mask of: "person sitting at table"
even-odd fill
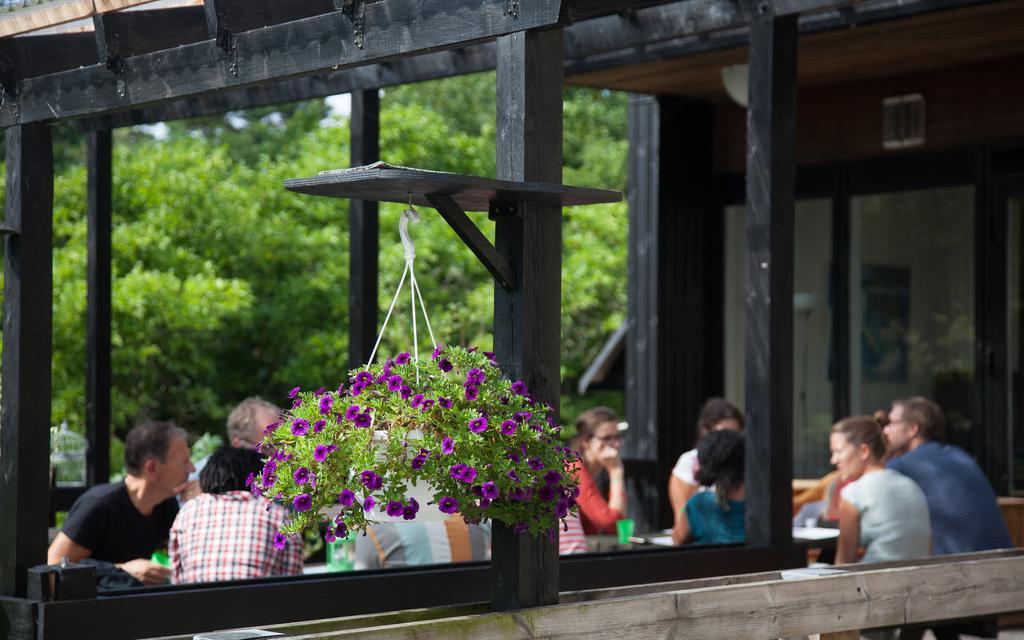
[[[136,426],[126,435],[124,458],[127,475],[123,481],[99,485],[90,488],[74,502],[59,532],[47,551],[47,564],[59,564],[64,557],[72,562],[97,561],[101,589],[108,568],[123,570],[134,578],[133,586],[166,583],[169,573],[166,568],[150,560],[153,553],[167,544],[169,530],[178,512],[178,504],[175,498],[185,485],[188,474],[193,468],[185,431],[171,422],[147,421]]]
[[[173,583],[189,583],[301,574],[303,565],[302,542],[289,542],[282,551],[274,548],[275,536],[289,518],[286,508],[261,496],[253,495],[247,487],[247,479],[253,474],[258,474],[262,463],[262,457],[252,449],[224,446],[213,453],[200,474],[200,484],[203,492],[183,505],[170,531],[169,550]]]
[[[695,447],[680,456],[669,478],[668,491],[671,507],[677,524],[689,499],[701,489],[695,475],[699,466],[698,461],[697,448]],[[723,430],[742,431],[745,419],[741,411],[725,399],[718,397],[712,397],[705,401],[697,421],[698,442],[709,433]]]
[[[576,477],[579,489],[577,501],[581,523],[585,534],[590,535],[603,533],[614,534],[616,521],[625,517],[627,502],[624,477],[624,465],[618,453],[623,440],[618,428],[619,417],[612,409],[605,407],[596,407],[583,412],[576,421],[577,434],[571,446],[578,452],[579,460],[570,467]],[[594,477],[602,471],[607,472],[609,479],[609,496],[607,500],[596,485]]]
[[[701,544],[719,544],[743,542],[745,538],[745,484],[744,480],[745,442],[742,434],[734,430],[711,432],[699,441],[697,449],[699,465],[695,479],[704,487],[713,487],[711,491],[700,491],[691,496],[676,519],[672,535],[674,544],[692,543]]]
[[[354,566],[356,570],[489,560],[491,548],[491,524],[467,524],[459,514],[439,522],[385,522],[369,525],[365,535],[356,535],[355,540],[355,555]]]
[[[836,552],[836,564],[913,559],[929,555],[931,531],[927,502],[922,491],[912,479],[885,467],[886,446],[879,419],[871,416],[852,416],[835,423],[830,436],[831,463],[839,470],[841,480],[850,481],[840,492],[839,511],[839,536]],[[859,548],[865,549],[862,558]]]

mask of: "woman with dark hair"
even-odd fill
[[[680,455],[669,479],[668,490],[670,502],[677,526],[684,507],[689,499],[700,490],[700,484],[696,477],[696,473],[699,467],[697,447]],[[704,402],[697,422],[698,442],[710,433],[725,430],[741,432],[744,424],[743,414],[738,408],[723,398],[713,397]]]
[[[912,559],[929,555],[931,535],[928,507],[924,494],[914,481],[885,467],[886,446],[880,421],[885,416],[853,416],[835,424],[830,435],[831,463],[837,468],[841,480],[849,483],[841,489],[839,504],[839,537],[836,553],[836,564]],[[860,548],[864,549],[863,557],[859,553]]]
[[[576,422],[577,435],[573,441],[573,446],[579,454],[579,462],[573,465],[580,491],[577,501],[583,529],[586,534],[614,533],[616,521],[625,517],[627,501],[624,479],[624,467],[619,454],[622,438],[618,428],[619,418],[614,411],[606,407],[595,407],[581,414]],[[607,499],[597,488],[593,478],[602,471],[608,472],[609,480],[609,495]]]
[[[737,431],[724,430],[708,433],[698,444],[697,449],[699,464],[695,479],[704,487],[713,487],[710,491],[697,492],[689,499],[677,518],[673,530],[673,543],[678,544],[689,542],[700,544],[718,544],[743,542],[745,538],[745,487],[744,478],[745,444],[743,435]]]

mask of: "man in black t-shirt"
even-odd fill
[[[125,464],[127,475],[123,482],[95,486],[86,491],[72,506],[61,530],[49,547],[47,563],[56,564],[66,557],[70,562],[78,562],[86,558],[110,562],[145,584],[161,584],[168,580],[170,570],[148,559],[154,551],[166,546],[169,532],[178,510],[176,495],[185,486],[188,475],[193,469],[184,430],[169,422],[152,421],[138,425],[129,432],[125,442]]]

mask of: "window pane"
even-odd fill
[[[829,372],[831,326],[829,296],[829,275],[832,256],[831,239],[832,200],[824,198],[798,200],[795,213],[793,409],[794,448],[794,477],[819,477],[828,471],[827,435],[832,423],[832,384]],[[744,400],[744,316],[745,206],[726,207],[725,292],[725,396],[742,407]]]
[[[949,441],[972,451],[970,424],[974,416],[975,378],[974,355],[974,187],[964,186],[857,196],[851,199],[851,401],[853,413],[869,414],[888,407],[893,399],[918,394],[934,399],[945,409]]]

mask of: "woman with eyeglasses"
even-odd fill
[[[576,422],[577,435],[573,442],[573,446],[579,454],[579,461],[573,465],[580,491],[577,501],[584,534],[615,533],[616,521],[625,517],[627,509],[627,498],[624,479],[624,466],[619,454],[622,438],[618,428],[619,418],[614,411],[606,407],[595,407],[581,414]],[[609,494],[606,500],[593,479],[602,471],[607,472],[609,479]]]

